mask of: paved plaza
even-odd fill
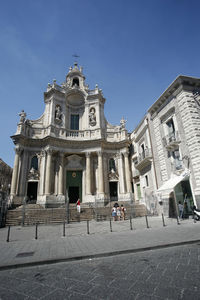
[[[165,219],[165,228],[160,217],[148,217],[148,229],[145,217],[133,219],[133,231],[130,226],[130,220],[112,222],[112,232],[108,221],[100,222],[90,221],[88,234],[87,222],[65,224],[65,236],[63,236],[63,225],[39,225],[38,230],[38,236],[35,240],[35,226],[25,227],[11,227],[9,243],[7,239],[8,228],[1,228],[0,233],[0,299],[114,299],[199,299],[199,291],[200,287],[199,280],[200,240],[200,222],[195,222],[191,219],[180,221],[180,225],[177,225],[176,219]]]
[[[109,300],[116,299],[136,300],[143,299],[154,300],[169,299],[173,300],[181,299],[186,300],[199,299],[200,284],[199,281],[199,270],[200,248],[198,244],[194,244],[150,251],[141,252],[133,254],[120,255],[103,258],[88,259],[84,260],[31,267],[8,270],[0,272],[0,299],[43,299],[48,300],[55,299],[73,299],[80,300],[105,299]]]
[[[180,221],[180,225],[177,225],[176,219],[165,218],[166,227],[163,227],[162,217],[148,217],[148,222],[149,228],[147,228],[145,217],[132,219],[132,226],[133,230],[130,229],[130,220],[122,221],[112,222],[112,231],[111,233],[109,221],[99,222],[93,221],[89,222],[89,235],[88,232],[87,222],[65,224],[65,236],[63,236],[63,224],[51,225],[39,225],[37,229],[37,239],[35,239],[36,227],[32,226],[27,227],[17,226],[11,227],[10,232],[9,243],[7,240],[8,228],[2,228],[0,231],[0,269],[21,265],[47,263],[103,256],[116,254],[136,252],[148,249],[166,247],[173,245],[177,245],[194,241],[200,241],[200,222],[195,222],[191,219]]]

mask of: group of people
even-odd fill
[[[115,203],[112,209],[112,213],[113,221],[116,221],[125,220],[125,214],[126,210],[124,206],[123,205],[119,206],[118,203]]]

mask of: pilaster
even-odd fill
[[[22,149],[18,147],[16,148],[15,149],[15,156],[13,172],[11,186],[11,197],[16,195],[17,193],[18,176],[19,172],[19,167],[20,155],[22,151]]]
[[[86,155],[86,193],[87,195],[91,195],[91,153],[87,152]]]
[[[63,174],[64,164],[64,154],[62,153],[60,153],[60,164],[59,168],[58,183],[58,193],[59,195],[63,195],[63,182],[64,178]]]
[[[52,155],[53,151],[50,149],[48,149],[47,152],[47,161],[46,168],[45,185],[45,193],[46,195],[50,195],[51,191],[51,177],[52,161]]]
[[[40,159],[39,160],[39,171],[40,175],[39,184],[39,195],[43,195],[44,194],[44,190],[45,176],[45,165],[46,155],[46,151],[42,150],[39,155]]]
[[[125,192],[125,185],[124,170],[124,166],[122,153],[119,153],[118,159],[118,163],[119,167],[118,165],[119,175],[120,191],[121,194],[124,194]]]
[[[98,184],[99,182],[98,188],[99,186],[98,190],[99,195],[100,194],[104,194],[104,187],[103,172],[103,156],[102,152],[98,152],[98,182],[99,180]]]
[[[131,178],[130,171],[129,160],[128,156],[128,152],[125,152],[124,155],[125,169],[126,181],[127,191],[128,193],[132,193]]]

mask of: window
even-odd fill
[[[38,170],[38,160],[37,156],[33,156],[35,157],[32,157],[31,162],[31,169],[34,168],[32,169]]]
[[[133,194],[134,192],[134,186],[133,182],[131,182],[132,192]]]
[[[76,85],[79,86],[79,79],[77,78],[73,78],[72,86]]]
[[[109,161],[109,171],[113,170],[116,171],[115,161],[112,157]]]
[[[141,199],[141,193],[140,184],[137,184],[137,191],[138,199]]]
[[[175,132],[175,129],[173,119],[171,119],[166,123],[168,130],[169,137],[170,136],[174,136]]]
[[[141,146],[141,158],[144,159],[145,157],[145,147],[143,143]]]
[[[148,187],[149,185],[148,177],[149,176],[145,175],[146,186]]]
[[[180,154],[178,149],[176,149],[176,150],[172,152],[172,156],[174,160],[175,169],[178,170],[180,170],[182,167],[182,160],[180,158]]]
[[[71,115],[71,120],[70,129],[73,130],[79,130],[79,116],[77,113],[76,115],[74,114]]]

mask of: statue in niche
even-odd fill
[[[20,119],[19,123],[25,123],[26,117],[26,112],[25,114],[24,110],[23,110],[19,113]]]
[[[91,108],[89,114],[89,123],[91,126],[95,126],[96,124],[96,119],[95,108]]]
[[[55,119],[57,120],[61,120],[62,112],[61,114],[61,109],[60,105],[57,105],[55,111]]]

